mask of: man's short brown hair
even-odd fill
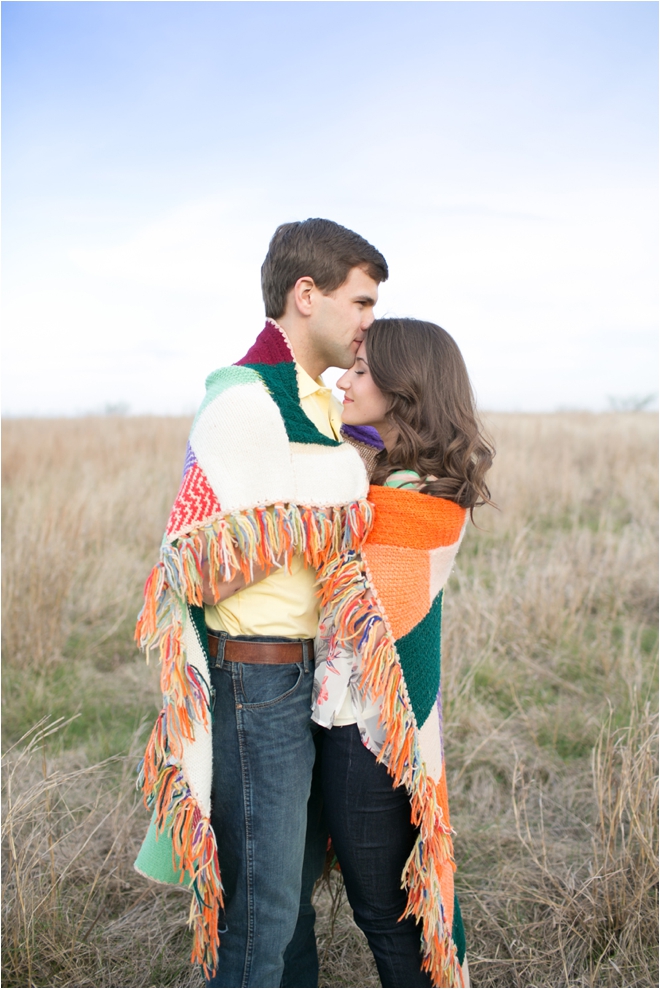
[[[352,268],[361,267],[377,284],[388,279],[388,268],[384,256],[363,238],[354,232],[332,221],[318,218],[282,224],[277,229],[271,240],[267,254],[261,269],[262,291],[267,317],[278,320],[285,312],[287,296],[300,277],[311,277],[321,293],[329,293],[340,287],[347,279]]]

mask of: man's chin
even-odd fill
[[[335,359],[334,366],[346,370],[352,368],[356,359],[357,348],[354,350],[346,351],[339,355],[340,354],[335,355]]]

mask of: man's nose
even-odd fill
[[[373,323],[375,318],[374,313],[372,309],[365,313],[363,320],[360,325],[361,329],[366,331]]]

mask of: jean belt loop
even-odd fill
[[[223,668],[225,660],[225,647],[229,632],[224,631],[220,631],[217,633],[218,637],[218,649],[215,661],[215,667],[221,669]]]
[[[311,666],[309,651],[309,640],[303,640],[302,644],[303,660],[303,665],[305,673],[310,672]]]

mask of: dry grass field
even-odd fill
[[[498,450],[491,488],[500,510],[482,509],[465,539],[445,599],[443,668],[449,785],[462,902],[473,984],[480,987],[657,986],[657,417],[647,413],[494,415],[487,421]],[[133,786],[135,767],[158,705],[157,670],[147,668],[131,642],[144,577],[154,560],[180,474],[189,419],[109,418],[10,421],[3,423],[3,986],[202,986],[200,974],[188,965],[187,896],[149,884],[131,870],[148,819]],[[334,910],[330,891],[319,894],[322,986],[366,987],[379,985],[368,950],[344,903]]]

